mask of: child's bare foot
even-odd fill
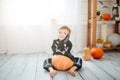
[[[49,73],[50,77],[54,77],[56,74],[58,72],[51,67],[48,68],[50,72]]]
[[[56,75],[57,71],[55,70],[51,70],[49,73],[50,76],[53,77]]]
[[[78,67],[74,66],[68,70],[68,73],[73,76],[75,76],[75,74],[76,76],[75,71],[77,68]]]
[[[75,76],[75,71],[71,69],[67,71],[69,72],[68,73],[73,76]]]

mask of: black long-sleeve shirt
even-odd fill
[[[54,40],[52,45],[53,55],[60,53],[63,55],[70,57],[72,60],[74,58],[72,54],[70,52],[72,48],[72,44],[70,40],[64,41],[65,40],[61,41],[59,39],[55,39],[57,40]]]

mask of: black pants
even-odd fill
[[[72,66],[77,66],[77,70],[79,70],[82,66],[82,59],[77,57],[74,57],[72,61],[74,62],[74,65]],[[48,69],[49,67],[53,67],[51,63],[51,58],[47,58],[49,59],[45,59],[43,64],[43,68],[48,71],[50,71]]]

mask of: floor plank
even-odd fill
[[[38,59],[38,55],[37,57],[38,54],[34,54],[26,56],[28,57],[28,61],[27,62],[24,70],[22,74],[20,75],[22,75],[21,80],[35,80],[36,72],[36,67],[37,63],[36,65]]]
[[[80,76],[79,72],[76,71],[76,76],[74,76],[74,77],[69,74],[66,72],[66,75],[68,79],[66,80],[82,80],[84,79]]]
[[[7,80],[7,76],[11,75],[11,72],[13,72],[13,67],[14,67],[14,65],[17,63],[15,62],[17,60],[17,62],[19,62],[17,59],[18,59],[18,55],[12,55],[12,57],[11,56],[8,57],[7,55],[4,59],[6,59],[7,60],[7,62],[3,64],[3,66],[0,68],[0,73],[2,73],[0,74],[0,80]],[[8,61],[7,58],[10,58]],[[11,57],[11,58],[10,57]],[[3,60],[2,61],[3,61]]]
[[[13,65],[11,70],[9,74],[7,75],[6,76],[5,80],[21,80],[21,79],[24,69],[25,66],[27,61],[26,55],[16,55],[16,59],[14,61],[15,64]],[[8,65],[8,67],[9,67],[9,66]],[[7,69],[8,69],[8,68],[7,67]]]
[[[0,53],[0,59],[1,59],[6,55],[1,55]]]
[[[45,70],[43,68],[43,64],[44,60],[48,58],[48,54],[39,54],[38,57],[37,67],[36,76],[36,80],[41,80],[39,79],[44,80],[50,80],[50,78],[49,73]]]
[[[51,78],[50,79],[49,72],[43,69],[43,63],[46,58],[49,58],[53,56],[50,54],[42,53],[44,54],[31,54],[11,55],[0,55],[0,80],[92,80],[120,80],[120,53],[118,52],[105,52],[105,54],[103,58],[101,59],[93,59],[92,57],[90,61],[84,61],[83,59],[83,65],[81,69],[77,71],[76,72],[76,76],[74,77],[67,73],[67,71],[58,71],[55,77]],[[72,55],[79,57],[83,58],[82,57],[82,54],[84,53],[77,53]]]
[[[5,65],[9,60],[12,56],[13,58],[13,55],[8,55],[10,56],[6,55],[5,56],[4,54],[0,60],[0,70],[3,65],[4,67],[4,63]]]
[[[91,69],[89,70],[93,72],[92,73],[91,75],[95,75],[97,79],[102,80],[113,80],[113,78],[107,74],[105,73],[107,72],[105,72],[100,68],[97,66],[91,61],[87,62],[84,62],[84,63],[87,67],[87,68]],[[95,80],[94,77],[93,80]]]
[[[93,64],[94,63],[95,64],[101,69],[105,72],[107,73],[105,74],[107,74],[113,78],[115,80],[120,80],[120,73],[119,75],[120,71],[120,68],[117,67],[116,69],[116,66],[110,63],[110,61],[103,58],[100,60],[102,61],[98,60],[94,60]]]
[[[64,71],[58,71],[56,75],[53,79],[54,80],[69,80],[66,75]]]

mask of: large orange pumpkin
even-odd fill
[[[110,14],[106,13],[102,14],[102,19],[106,20],[110,20],[111,18]]]
[[[67,56],[61,55],[54,55],[52,58],[52,63],[53,67],[57,69],[58,70],[66,70],[72,67],[73,65],[73,61],[69,58]]]
[[[99,59],[103,57],[104,53],[103,49],[99,48],[92,48],[91,51],[91,56],[96,59]]]

